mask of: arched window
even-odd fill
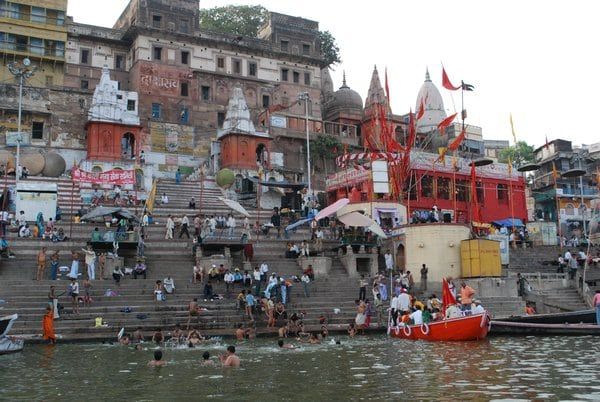
[[[131,132],[125,133],[121,139],[121,154],[124,159],[135,159],[135,137]]]

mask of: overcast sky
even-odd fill
[[[485,139],[512,139],[508,115],[512,112],[517,138],[538,146],[549,140],[560,138],[571,140],[576,144],[600,142],[600,125],[597,121],[600,102],[593,100],[600,92],[599,78],[600,60],[597,41],[600,37],[599,6],[593,1],[518,0],[490,1],[451,1],[443,0],[395,1],[373,0],[369,1],[281,0],[200,0],[201,8],[230,4],[260,4],[270,10],[320,21],[321,30],[329,30],[336,38],[341,51],[342,62],[332,74],[335,88],[341,85],[342,70],[346,71],[348,85],[365,97],[373,67],[376,63],[383,81],[383,71],[387,65],[393,112],[400,114],[415,108],[416,97],[428,65],[433,81],[442,93],[448,113],[460,110],[460,91],[452,94],[441,87],[441,61],[455,85],[462,80],[475,86],[475,92],[468,94],[465,99],[469,123],[482,126]],[[98,3],[87,0],[69,0],[68,14],[77,22],[106,26],[111,26],[127,4],[127,0],[104,0]]]

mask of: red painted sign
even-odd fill
[[[97,184],[112,184],[116,185],[135,184],[135,170],[111,170],[103,172],[88,172],[75,167],[71,172],[73,181]]]

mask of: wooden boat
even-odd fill
[[[9,332],[14,322],[18,317],[17,313],[9,316],[0,317],[0,354],[5,354],[17,352],[22,351],[24,346],[24,339],[15,337],[8,336],[8,332]]]
[[[515,322],[545,324],[581,324],[579,323],[588,324],[596,324],[596,319],[595,310],[590,309],[588,310],[584,310],[560,313],[539,314],[523,316],[513,316],[508,318],[504,318],[500,321]]]
[[[558,324],[517,322],[509,321],[503,321],[491,320],[491,326],[490,335],[512,335],[535,336],[565,335],[570,336],[580,336],[591,335],[600,336],[600,326],[595,324],[563,323]]]
[[[401,327],[390,327],[389,332],[392,337],[403,339],[434,341],[469,341],[480,340],[486,338],[490,327],[490,319],[487,313],[478,314],[442,320],[420,325],[412,325]]]

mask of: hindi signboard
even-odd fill
[[[97,184],[107,184],[120,185],[135,184],[135,170],[121,170],[115,169],[103,172],[90,172],[82,170],[78,168],[74,168],[71,172],[73,181]]]

